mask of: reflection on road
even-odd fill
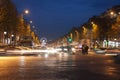
[[[119,76],[120,72],[120,64],[118,64],[114,63],[114,59],[110,57],[101,55],[97,56],[99,55],[94,56],[88,55],[68,55],[67,53],[51,54],[46,53],[42,53],[34,56],[1,56],[0,59],[0,79],[3,80],[97,80],[119,80],[120,78]]]

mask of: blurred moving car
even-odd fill
[[[101,54],[105,54],[106,52],[106,48],[97,48],[93,50],[96,52],[94,53]]]
[[[98,54],[103,54],[113,56],[120,56],[120,49],[114,48],[96,48],[95,50],[94,48],[94,52]]]
[[[61,47],[57,47],[56,50],[60,52],[69,53],[74,54],[76,52],[74,47],[72,46],[59,46]]]
[[[110,48],[106,49],[106,54],[105,55],[118,56],[120,56],[120,49],[116,48]]]

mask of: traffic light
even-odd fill
[[[72,42],[72,38],[68,38],[68,42],[71,43]]]

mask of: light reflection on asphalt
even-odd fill
[[[114,59],[110,57],[104,56],[99,55],[99,56],[80,55],[75,55],[59,54],[61,55],[55,54],[40,54],[37,56],[38,55],[32,56],[1,56],[0,59],[0,80],[97,80],[120,80],[120,76],[119,78],[120,72],[120,64],[118,64],[114,63]]]

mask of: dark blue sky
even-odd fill
[[[65,34],[74,26],[77,27],[86,22],[91,17],[95,15],[98,15],[105,11],[109,8],[116,5],[120,5],[120,0],[12,0],[15,4],[19,12],[22,13],[25,9],[29,9],[30,10],[30,14],[25,16],[28,20],[32,20],[33,22],[33,26],[34,24],[40,37],[47,37],[49,39],[54,39],[64,35]]]

